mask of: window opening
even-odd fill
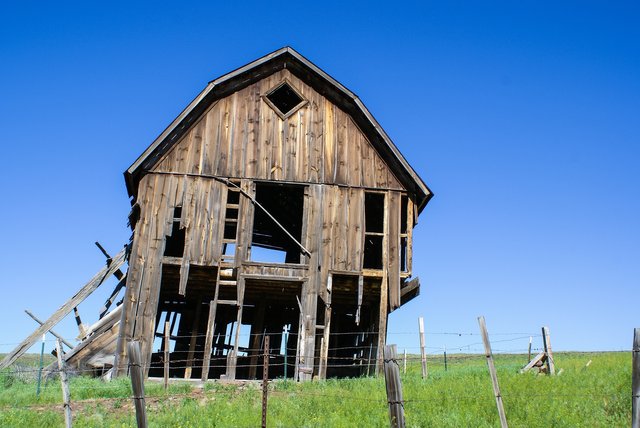
[[[365,245],[364,249],[363,266],[366,269],[383,269],[383,264],[382,255],[384,232],[384,194],[378,193],[365,193]]]
[[[298,185],[289,185],[270,183],[256,183],[256,201],[275,218],[277,222],[285,228],[297,241],[301,241],[304,206],[304,186]],[[253,261],[295,263],[301,263],[301,249],[262,209],[256,208],[254,212],[254,217],[250,258]]]
[[[307,101],[303,98],[295,88],[285,81],[271,90],[266,94],[265,99],[267,102],[279,115],[283,119],[287,118],[300,108],[305,105]]]
[[[407,272],[408,268],[407,258],[408,238],[408,198],[405,194],[401,198],[401,214],[400,237],[400,267],[402,272]]]
[[[181,228],[180,226],[182,214],[182,207],[178,206],[174,208],[171,235],[166,237],[164,256],[173,257],[182,257],[184,252],[185,240],[185,228]]]

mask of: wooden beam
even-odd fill
[[[48,330],[52,335],[58,339],[60,339],[65,345],[71,349],[75,347],[73,345],[58,334],[52,330]],[[26,312],[33,320],[37,322],[38,324],[43,325],[43,322],[34,315],[29,310],[25,310],[25,314]]]
[[[534,367],[538,362],[543,361],[546,356],[545,352],[543,351],[542,351],[532,359],[525,367],[520,370],[520,373],[524,373],[528,371]]]
[[[507,428],[507,421],[501,394],[499,387],[497,375],[493,359],[489,337],[484,317],[482,316],[478,318],[478,319],[485,350],[485,354],[492,383],[497,407],[502,428]]]
[[[190,380],[192,371],[193,361],[197,339],[199,331],[200,319],[201,312],[202,302],[200,297],[197,297],[197,303],[194,318],[191,331],[192,337],[191,335],[187,358],[187,364],[185,369],[184,378]]]
[[[266,304],[265,299],[259,299],[256,310],[253,318],[254,320],[251,328],[249,346],[250,362],[248,379],[254,379],[256,376],[258,357],[260,352],[259,347],[261,343],[261,334],[263,330]],[[285,353],[287,352],[285,348]]]
[[[62,345],[61,347],[60,339],[57,339],[56,346],[57,358],[63,398],[65,419],[65,428],[72,428],[72,416],[70,404],[70,394],[65,365],[63,358]]]
[[[215,323],[216,312],[217,306],[217,299],[213,299],[215,300],[210,301],[209,309],[209,313],[205,343],[204,355],[202,371],[201,380],[204,381],[208,380],[208,375],[210,368],[211,355],[213,343],[213,339]]]
[[[102,268],[97,274],[74,295],[66,302],[47,320],[4,358],[0,364],[0,369],[7,367],[28,350],[40,337],[54,326],[75,307],[83,301],[94,291],[125,262],[127,252],[125,248],[115,256],[111,263]]]
[[[542,327],[543,342],[544,350],[547,358],[546,361],[547,367],[547,371],[549,375],[555,375],[555,364],[553,358],[552,350],[550,340],[549,328],[545,326],[546,327]]]

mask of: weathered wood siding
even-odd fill
[[[287,70],[282,70],[215,103],[182,139],[155,167],[156,171],[198,174],[269,180],[334,184],[362,187],[403,190],[399,182],[370,143],[348,115]],[[308,104],[283,121],[263,99],[262,95],[286,78],[308,100]]]
[[[189,264],[214,265],[220,257],[224,224],[224,205],[221,201],[226,201],[227,185],[212,179],[160,174],[149,174],[140,181],[139,191],[140,219],[136,226],[129,266],[120,335],[128,342],[134,338],[141,341],[142,353],[150,359],[160,286],[162,263],[166,239],[172,232],[174,207],[182,206],[181,226],[185,229],[185,245],[180,277],[187,281]],[[121,340],[118,345],[119,362],[124,362],[125,351]]]

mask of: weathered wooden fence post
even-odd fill
[[[552,351],[550,340],[549,328],[545,326],[546,327],[542,327],[542,331],[544,351],[547,357],[546,361],[548,374],[553,376],[555,373],[555,366]]]
[[[267,415],[268,393],[268,376],[269,354],[270,347],[269,342],[269,336],[267,335],[264,339],[264,347],[263,370],[262,397],[262,428],[266,428],[267,424]]]
[[[403,373],[406,374],[407,362],[407,351],[405,347],[404,351],[403,366]]]
[[[168,388],[169,378],[170,356],[170,325],[169,321],[165,321],[164,334],[164,386],[165,392]]]
[[[527,364],[530,360],[531,361],[532,342],[532,336],[530,336],[529,339],[528,351],[528,355]]]
[[[501,427],[506,428],[508,427],[498,382],[497,375],[492,355],[491,347],[484,317],[482,315],[478,320],[480,327],[484,345],[486,357],[492,383],[497,406],[500,419]]]
[[[136,419],[138,428],[147,428],[147,424],[146,409],[144,393],[144,374],[141,363],[142,358],[141,357],[140,344],[136,341],[132,341],[128,344],[129,364],[130,375],[131,379],[133,392],[133,397],[136,413]]]
[[[423,317],[419,317],[419,326],[420,344],[421,354],[422,374],[422,378],[425,380],[428,374],[425,347],[424,323]]]
[[[634,328],[634,334],[632,356],[632,428],[640,428],[640,328]]]
[[[446,345],[445,345],[443,350],[444,356],[444,368],[446,372],[448,368],[447,363],[447,356]]]
[[[384,349],[384,369],[386,390],[389,407],[390,426],[393,428],[405,428],[405,423],[402,390],[399,368],[397,360],[397,354],[396,345],[386,345]]]
[[[65,428],[72,428],[72,416],[70,404],[70,395],[66,373],[65,365],[62,357],[63,353],[60,339],[57,339],[56,344],[56,351],[57,355],[59,372],[60,376],[63,399],[64,406],[65,420]]]
[[[43,357],[45,346],[46,337],[46,333],[45,332],[42,336],[42,341],[40,357],[39,363],[39,367],[37,381],[36,397],[39,398],[41,382],[43,366]]]

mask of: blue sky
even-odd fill
[[[509,333],[496,349],[526,350],[529,334],[538,334],[542,325],[549,325],[555,350],[629,350],[634,327],[640,326],[638,307],[640,268],[640,124],[640,9],[637,3],[555,2],[435,2],[351,3],[329,2],[284,4],[191,2],[186,5],[150,3],[109,3],[109,8],[89,3],[16,2],[4,5],[0,23],[0,123],[4,165],[0,170],[3,208],[0,212],[1,325],[0,352],[7,352],[36,326],[22,311],[27,307],[45,319],[102,266],[105,260],[92,243],[97,239],[114,254],[129,238],[126,222],[129,206],[122,173],[209,81],[282,46],[290,45],[357,94],[435,193],[415,231],[414,271],[421,279],[422,295],[391,316],[389,342],[417,350],[417,316],[425,316],[428,347],[451,349],[479,341],[479,337],[444,333],[478,333],[476,316],[485,315],[490,333]],[[111,284],[79,308],[86,321],[93,320]],[[76,334],[69,318],[56,329],[71,339]]]

